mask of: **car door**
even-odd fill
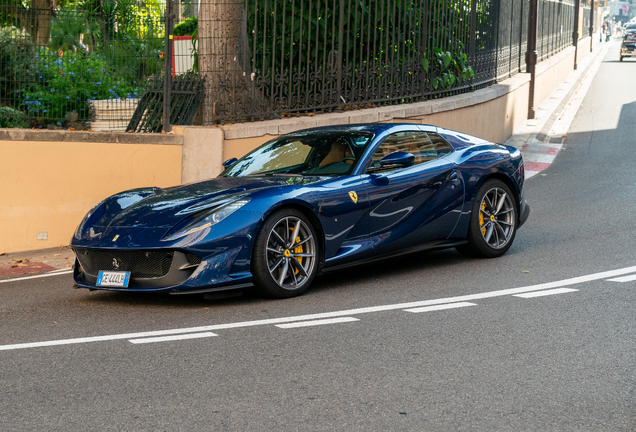
[[[456,166],[449,156],[453,151],[452,147],[437,134],[423,131],[401,131],[389,135],[376,149],[365,172],[367,198],[369,202],[369,239],[373,245],[373,256],[392,253],[402,249],[416,248],[428,243],[447,239],[452,232],[460,216],[464,198],[464,187]],[[397,150],[414,154],[414,164],[408,167],[390,167],[383,169],[378,162],[384,157]]]

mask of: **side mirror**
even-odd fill
[[[226,169],[230,167],[235,164],[238,160],[237,158],[231,158],[222,163],[222,166]]]
[[[413,154],[411,153],[400,151],[391,153],[379,161],[381,167],[393,166],[406,167],[413,166],[415,158]]]

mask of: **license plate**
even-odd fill
[[[115,287],[120,287],[127,288],[129,283],[130,276],[130,272],[108,271],[99,271],[96,286]]]

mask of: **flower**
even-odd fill
[[[62,123],[61,122],[57,122],[57,126],[62,126]]]

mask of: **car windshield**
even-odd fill
[[[636,23],[629,23],[624,25],[624,30],[628,31],[632,31],[636,30]]]
[[[245,156],[224,171],[221,176],[239,177],[253,175],[283,175],[330,176],[350,174],[358,162],[366,147],[374,135],[367,132],[332,132],[309,132],[304,134],[288,135],[263,145]]]

